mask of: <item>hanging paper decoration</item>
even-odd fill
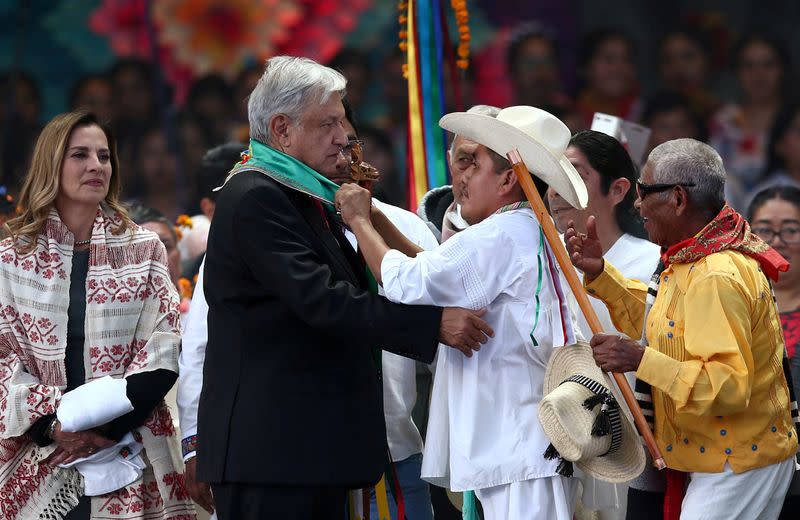
[[[401,41],[399,47],[407,53],[407,62],[403,72],[408,82],[408,199],[411,210],[415,211],[419,200],[431,189],[449,183],[449,174],[446,163],[446,141],[444,133],[437,124],[444,113],[445,106],[444,89],[444,66],[454,63],[455,57],[450,45],[442,0],[403,0],[397,5],[402,11],[399,16]],[[468,67],[469,45],[468,15],[465,0],[450,2],[456,11],[460,37],[458,66],[464,68]]]
[[[451,5],[454,9],[458,26],[459,43],[457,53],[458,56],[457,65],[460,69],[465,70],[469,67],[470,42],[471,38],[469,26],[469,15],[466,4],[466,0],[451,0]]]

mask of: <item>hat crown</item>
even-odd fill
[[[497,120],[504,122],[518,129],[540,144],[556,157],[563,155],[569,143],[571,136],[570,130],[563,122],[548,112],[532,106],[513,106],[501,110],[496,117]]]
[[[543,398],[543,406],[553,408],[556,414],[568,427],[563,430],[564,436],[569,439],[568,443],[559,445],[559,450],[564,450],[561,454],[565,459],[573,461],[602,456],[609,452],[612,441],[611,434],[596,436],[591,434],[592,425],[600,410],[600,405],[590,410],[581,405],[585,399],[594,394],[580,383],[566,381]]]

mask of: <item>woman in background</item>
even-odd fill
[[[787,353],[790,363],[795,401],[800,392],[800,268],[796,265],[800,259],[800,188],[792,186],[777,186],[758,192],[750,205],[748,213],[753,232],[759,236],[790,262],[790,269],[781,275],[779,280],[773,286],[783,330]],[[796,472],[786,497],[780,519],[796,518],[797,512],[800,508],[800,472]]]

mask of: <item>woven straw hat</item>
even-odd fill
[[[645,467],[645,454],[637,432],[625,410],[618,408],[626,405],[618,397],[616,388],[611,380],[595,363],[590,345],[582,343],[558,348],[549,361],[544,380],[544,395],[539,408],[539,418],[544,431],[552,443],[548,456],[558,456],[565,461],[573,462],[582,471],[600,480],[613,483],[626,482],[638,476]]]
[[[584,209],[588,202],[588,192],[580,175],[564,154],[571,137],[571,132],[563,122],[548,112],[531,106],[512,106],[500,110],[496,117],[476,113],[456,112],[445,115],[439,121],[439,127],[483,145],[504,157],[513,149],[517,149],[529,171],[544,181],[556,191],[574,208]]]

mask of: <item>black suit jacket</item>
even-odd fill
[[[198,426],[198,476],[203,481],[291,484],[296,485],[340,485],[358,487],[378,481],[386,459],[386,440],[381,388],[371,350],[374,345],[425,362],[431,362],[436,351],[441,308],[397,305],[362,288],[364,279],[355,253],[340,233],[338,243],[321,210],[308,196],[288,189],[259,172],[248,171],[235,175],[220,192],[208,241],[204,288],[209,307],[208,336]]]

